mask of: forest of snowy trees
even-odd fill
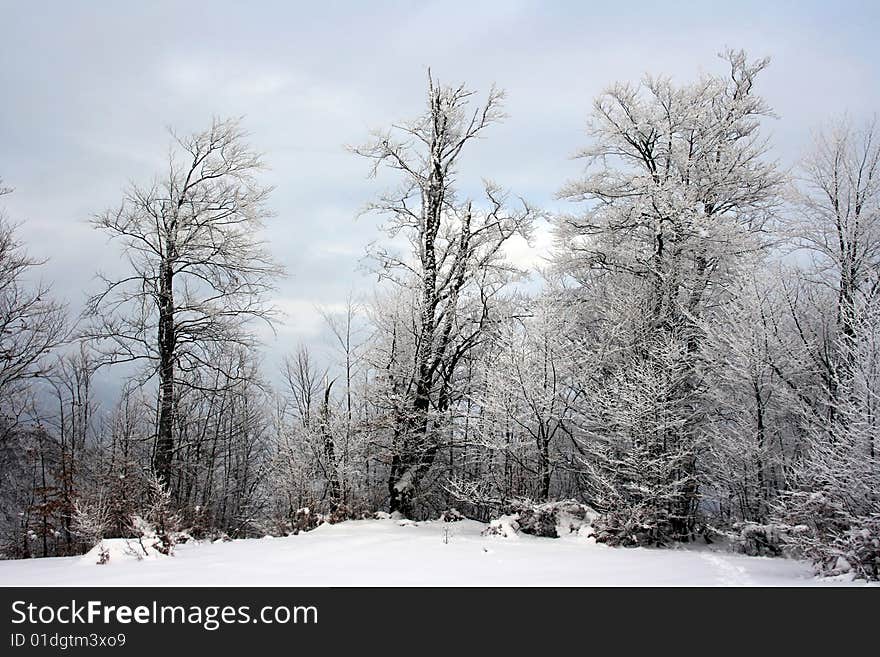
[[[101,276],[82,299],[57,300],[40,277],[39,246],[20,243],[15,217],[0,216],[0,547],[7,558],[71,555],[87,551],[102,537],[130,536],[148,525],[159,534],[185,530],[192,538],[282,535],[382,511],[430,519],[450,510],[484,521],[518,510],[546,513],[547,502],[573,500],[595,509],[596,540],[622,546],[722,540],[748,553],[805,556],[823,573],[880,579],[880,128],[862,117],[834,118],[803,143],[810,156],[790,172],[776,164],[764,121],[774,114],[760,94],[763,61],[729,50],[711,73],[682,85],[662,76],[613,84],[588,108],[589,134],[570,136],[584,169],[581,178],[558,182],[558,195],[571,203],[566,215],[550,214],[490,179],[462,180],[462,166],[478,139],[491,149],[494,125],[504,120],[504,92],[443,85],[429,74],[423,113],[368,136],[350,151],[382,182],[366,210],[382,219],[382,233],[368,251],[376,290],[323,317],[337,355],[331,363],[302,345],[290,344],[278,386],[259,353],[258,328],[281,321],[271,303],[272,286],[286,271],[260,233],[273,214],[271,189],[260,182],[264,163],[238,120],[217,120],[196,135],[173,135],[166,167],[121,191],[117,206],[95,209],[92,221],[125,266],[119,276]],[[550,223],[556,241],[541,271],[521,271],[507,258],[510,240],[530,237],[537,221]],[[93,383],[98,370],[116,373],[119,393],[111,405],[96,397]]]

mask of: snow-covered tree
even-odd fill
[[[635,395],[632,406],[609,402],[607,423],[629,436],[608,444],[604,459],[622,465],[630,456],[650,466],[658,485],[668,490],[647,513],[632,507],[639,517],[646,513],[666,523],[647,534],[686,540],[694,531],[697,506],[697,462],[703,439],[704,409],[697,404],[703,393],[704,339],[701,322],[722,311],[741,266],[742,256],[761,248],[782,179],[766,156],[767,146],[760,134],[760,122],[771,111],[753,87],[767,60],[749,61],[745,53],[729,51],[723,56],[729,65],[729,75],[705,75],[695,82],[678,86],[666,77],[646,77],[639,85],[615,84],[595,101],[591,126],[592,144],[580,153],[587,163],[587,176],[564,187],[562,197],[589,204],[586,214],[559,218],[556,223],[561,247],[557,266],[570,277],[589,285],[602,276],[630,290],[632,310],[603,321],[625,325],[629,342],[609,371],[610,386]],[[654,484],[645,488],[636,472],[616,467],[617,489],[635,486],[650,501]]]
[[[816,372],[812,390],[800,394],[802,421],[808,437],[805,453],[794,470],[795,486],[780,508],[780,519],[808,530],[796,533],[793,540],[823,571],[854,571],[861,576],[877,580],[880,569],[880,456],[877,442],[880,431],[880,263],[880,143],[873,123],[860,131],[843,122],[819,137],[814,153],[806,162],[794,220],[790,227],[795,245],[810,254],[810,262],[802,266],[797,289],[808,292],[806,308],[790,303],[790,312],[797,327],[795,336]]]
[[[492,305],[514,270],[504,259],[502,247],[512,236],[527,232],[533,212],[523,201],[521,209],[508,209],[506,192],[490,182],[484,184],[485,207],[460,194],[455,185],[460,159],[466,147],[502,118],[502,92],[492,88],[484,104],[470,109],[474,93],[463,86],[451,87],[436,84],[429,75],[426,113],[415,119],[375,135],[372,141],[354,151],[372,161],[374,173],[385,166],[399,176],[400,184],[368,207],[388,219],[384,228],[389,237],[401,236],[409,242],[408,252],[398,254],[384,247],[373,251],[381,277],[398,287],[400,294],[414,303],[412,314],[395,337],[387,372],[391,394],[394,400],[388,487],[390,509],[408,515],[414,513],[413,497],[442,445],[444,417],[458,394],[454,380],[463,358],[483,340],[486,327],[493,319]]]
[[[0,413],[10,420],[18,416],[27,405],[26,399],[35,379],[45,376],[50,372],[53,361],[53,350],[63,342],[67,335],[66,307],[52,298],[50,287],[41,281],[34,281],[42,261],[30,256],[16,234],[15,226],[0,212]],[[0,196],[12,191],[3,187],[0,179]]]
[[[709,362],[712,366],[711,387],[707,392],[707,451],[701,481],[706,493],[705,509],[715,522],[726,524],[740,522],[767,523],[779,494],[787,489],[790,471],[803,437],[798,425],[798,399],[783,377],[803,380],[802,359],[787,346],[790,326],[780,326],[786,314],[784,299],[769,264],[759,260],[745,270],[732,300],[723,315],[703,325]]]
[[[226,343],[252,348],[256,342],[246,323],[253,318],[268,320],[271,315],[264,296],[282,270],[271,258],[258,233],[265,218],[270,215],[266,205],[270,189],[258,183],[257,175],[263,167],[260,157],[245,142],[245,135],[237,120],[214,121],[209,129],[189,136],[175,138],[166,175],[145,186],[131,185],[119,207],[95,216],[92,224],[122,245],[127,271],[119,277],[104,278],[104,288],[90,299],[87,310],[88,320],[84,333],[104,355],[107,363],[147,362],[145,378],[158,377],[159,403],[154,469],[161,480],[170,482],[176,446],[174,430],[178,400],[186,374],[199,369],[212,369],[211,349]]]
[[[497,485],[493,496],[502,499],[518,496],[543,501],[550,499],[553,481],[564,475],[559,471],[562,443],[568,443],[579,392],[574,385],[579,351],[576,342],[577,327],[570,308],[551,292],[538,297],[523,299],[512,306],[512,312],[496,331],[491,344],[480,355],[475,364],[477,371],[474,388],[469,394],[473,438],[483,449],[475,456],[486,463],[501,462],[503,470],[497,481],[513,484],[514,477],[524,485]]]

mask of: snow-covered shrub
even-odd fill
[[[799,528],[777,523],[762,524],[751,522],[742,522],[733,524],[735,546],[742,552],[751,556],[778,556],[782,555],[786,543],[790,535],[797,532]]]
[[[510,536],[520,532],[540,537],[557,538],[563,535],[579,531],[584,527],[591,525],[597,514],[589,507],[572,500],[538,503],[525,499],[519,499],[508,504],[509,513],[491,521],[484,534]]]
[[[92,565],[104,565],[124,561],[138,561],[159,559],[173,556],[173,551],[167,551],[148,523],[138,516],[132,519],[132,526],[138,526],[136,535],[126,538],[104,538],[80,558],[82,562]]]
[[[314,511],[311,507],[305,506],[283,515],[274,514],[267,520],[257,524],[258,535],[276,537],[283,537],[311,531],[324,522],[331,522],[330,518]]]
[[[196,505],[193,510],[187,533],[194,539],[199,540],[210,538],[212,534],[213,520],[210,509],[206,506]]]
[[[445,510],[440,514],[439,519],[442,522],[451,523],[460,521],[465,519],[464,515],[454,508],[449,509]]]
[[[557,532],[560,536],[568,533],[577,533],[582,534],[587,532],[581,531],[588,529],[592,530],[592,526],[598,515],[596,511],[590,507],[574,500],[564,500],[554,503],[556,527]]]
[[[110,559],[110,553],[108,549],[102,544],[98,546],[98,559],[96,562],[97,565],[104,565],[108,563]]]
[[[853,519],[852,524],[845,530],[832,536],[817,536],[807,531],[792,542],[800,552],[811,559],[818,574],[832,575],[850,574],[856,578],[872,581],[880,581],[880,513],[872,516]]]
[[[857,519],[849,529],[835,539],[833,546],[839,553],[838,560],[845,561],[849,567],[847,571],[859,578],[874,581],[880,580],[880,514],[875,514]]]
[[[327,515],[323,520],[329,524],[336,524],[353,518],[354,514],[350,508],[344,504],[339,504],[336,508]]]
[[[296,510],[291,520],[291,533],[295,535],[301,532],[307,532],[312,530],[318,526],[323,520],[320,514],[314,512],[308,507],[304,507]]]
[[[293,526],[291,518],[274,513],[259,525],[257,533],[261,535],[269,535],[277,537],[287,536],[293,534]]]
[[[145,519],[135,515],[132,519],[131,525],[135,532],[135,536],[152,534],[157,540],[158,545],[153,546],[162,553],[169,555],[173,553],[173,548],[178,542],[185,542],[189,535],[182,541],[181,518],[174,508],[173,501],[168,487],[155,476],[151,476],[149,480],[149,505],[147,506]]]
[[[516,514],[512,515],[505,515],[491,521],[487,527],[483,530],[482,535],[486,536],[497,535],[506,538],[515,538],[520,527]]]
[[[130,519],[129,529],[132,537],[126,540],[132,555],[141,558],[151,555],[151,551],[155,550],[161,554],[169,556],[173,554],[175,542],[171,535],[164,532],[160,536],[150,522],[138,515],[133,515]]]
[[[176,511],[168,488],[156,476],[151,476],[148,481],[148,501],[143,513],[136,513],[129,516],[126,529],[128,538],[124,539],[129,547],[131,554],[140,558],[151,555],[153,551],[169,556],[173,554],[174,546],[180,543],[184,543],[192,538],[189,533],[182,531],[180,515]]]
[[[594,521],[594,535],[597,542],[604,543],[614,546],[635,546],[656,545],[662,541],[662,536],[657,529],[665,525],[658,516],[656,507],[650,506],[634,505],[620,510],[613,510],[599,515]]]
[[[576,532],[586,525],[590,525],[597,515],[591,508],[574,500],[565,500],[541,503],[536,503],[529,500],[518,500],[511,505],[516,510],[520,525],[520,532],[545,537],[556,538],[571,533]]]
[[[799,531],[792,532],[785,541],[794,551],[810,560],[819,574],[826,575],[852,574],[856,577],[871,580],[880,580],[880,513],[870,511],[863,514],[854,514],[841,499],[837,499],[827,492],[797,492],[784,496],[782,512],[786,519],[797,524]]]
[[[519,531],[524,533],[541,537],[558,538],[556,527],[556,515],[554,510],[551,505],[522,505],[519,509],[516,515],[519,526]]]
[[[99,500],[92,504],[77,499],[74,503],[73,524],[73,531],[78,537],[90,546],[96,545],[106,534],[110,525],[110,519],[107,507]]]

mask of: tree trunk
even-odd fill
[[[759,491],[758,502],[758,521],[763,523],[766,519],[765,514],[768,496],[768,491],[765,478],[763,455],[766,441],[765,434],[764,411],[764,405],[759,386],[756,381],[754,387],[754,391],[756,407],[756,416],[757,424],[756,428],[757,452],[756,467]]]
[[[166,485],[170,485],[174,448],[173,423],[175,408],[174,367],[175,336],[174,315],[173,276],[171,265],[164,262],[160,285],[159,322],[158,331],[160,397],[157,442],[154,463],[154,471],[159,481]]]
[[[546,431],[542,430],[542,434],[539,441],[539,458],[540,462],[539,466],[541,481],[540,499],[546,502],[549,498],[551,480],[551,468],[549,450],[550,439],[546,435]]]
[[[328,491],[329,497],[329,509],[332,514],[338,509],[342,498],[340,481],[337,468],[335,442],[329,425],[330,415],[329,405],[332,382],[326,386],[321,411],[321,418],[320,427],[327,464]]]

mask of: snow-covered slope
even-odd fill
[[[815,579],[807,565],[798,561],[741,556],[703,547],[688,549],[619,549],[593,544],[590,539],[574,535],[558,539],[537,538],[520,534],[510,538],[480,535],[485,525],[471,521],[410,523],[393,520],[369,520],[322,526],[311,532],[284,538],[179,545],[175,556],[163,556],[139,561],[115,549],[108,565],[96,565],[94,554],[79,557],[0,561],[0,584],[7,586],[101,585],[214,586],[335,586],[484,585],[488,586],[645,585],[822,585],[848,583]]]

